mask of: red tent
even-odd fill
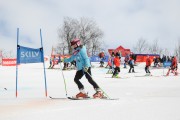
[[[120,46],[115,49],[108,49],[109,54],[111,55],[113,51],[115,53],[119,51],[120,52],[121,52],[122,57],[125,57],[127,53],[128,54],[133,53],[129,50],[131,49],[125,49],[124,47]]]

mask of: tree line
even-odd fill
[[[154,39],[153,44],[149,44],[146,39],[142,38],[140,38],[134,46],[133,49],[134,52],[140,54],[160,54],[161,56],[163,55],[170,56],[174,56],[178,57],[179,62],[180,60],[180,38],[178,41],[177,45],[175,47],[174,53],[170,53],[168,49],[166,48],[164,48],[164,49],[159,46],[158,41],[159,40],[155,40]]]

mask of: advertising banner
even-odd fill
[[[90,61],[93,62],[100,62],[101,60],[102,59],[98,57],[100,56],[92,56],[91,58],[90,56]],[[105,59],[103,59],[104,62],[108,62],[109,56],[105,56]]]
[[[41,48],[36,49],[32,48],[25,47],[21,46],[18,46],[17,49],[17,62],[18,64],[23,63],[37,63],[44,62],[43,51],[43,49]]]
[[[16,59],[14,58],[3,58],[2,61],[2,66],[16,66]]]

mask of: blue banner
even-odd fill
[[[36,49],[20,46],[18,44],[17,49],[17,64],[24,63],[37,63],[44,62],[43,48],[40,48]]]
[[[164,62],[163,65],[165,67],[167,67],[171,66],[172,63],[170,62]]]
[[[105,62],[108,62],[109,56],[106,56],[102,59],[98,57],[100,56],[92,56],[90,59],[91,62],[100,62],[101,60]]]

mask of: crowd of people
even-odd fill
[[[154,57],[153,61],[154,63],[154,67],[159,67],[164,66],[162,65],[166,62],[172,62],[172,60],[174,56],[167,56],[163,55],[162,57],[158,56]]]
[[[117,53],[112,52],[111,56],[109,58],[108,63],[106,67],[110,66],[109,67],[109,69],[107,73],[107,74],[111,74],[113,73],[112,77],[115,78],[119,78],[120,69],[121,61],[121,57],[122,57],[120,53],[121,52],[115,52]],[[127,68],[127,64],[128,65],[130,66],[129,71],[129,73],[135,73],[135,71],[134,67],[136,59],[136,55],[132,54],[128,55],[127,53],[124,59],[124,68]]]
[[[152,61],[148,55],[147,55],[146,59],[146,63],[145,68],[146,76],[150,76],[151,75],[150,68],[152,62],[154,64],[153,67],[162,67],[165,62],[167,62],[172,63],[172,64],[169,71],[173,71],[174,69],[174,73],[176,76],[177,72],[177,62],[176,57],[172,56],[171,57],[163,55],[162,58],[159,56],[154,57]],[[113,79],[114,78],[116,78],[120,77],[119,74],[120,73],[121,57],[122,57],[120,52],[112,52],[110,57],[109,58],[108,63],[106,67],[106,68],[109,67],[107,74],[112,74]],[[135,73],[135,68],[134,68],[136,60],[137,55],[130,53],[132,54],[126,54],[124,58],[124,67],[122,68],[127,68],[127,65],[129,65],[129,69],[128,73]],[[76,66],[76,61],[74,60],[70,62],[64,62],[63,70],[72,69],[74,69]],[[56,58],[55,56],[51,58],[50,59],[50,64],[49,68],[53,69],[55,64],[56,65],[60,63],[61,62],[62,62],[60,57]],[[100,60],[100,67],[104,67],[105,61],[106,60],[104,52],[100,52],[98,56],[99,56]],[[166,74],[169,75],[169,72]]]

